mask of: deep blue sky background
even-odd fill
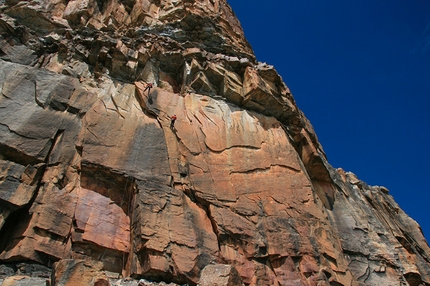
[[[333,0],[328,1],[314,0],[299,1],[295,0],[228,0],[243,27],[246,37],[253,48],[258,60],[274,66],[290,89],[298,105],[312,124],[332,166],[352,172],[368,184],[386,186],[396,201],[405,212],[420,224],[427,239],[430,240],[430,60],[430,0],[365,0],[355,1]]]

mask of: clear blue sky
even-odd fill
[[[273,65],[291,90],[299,107],[311,122],[332,166],[352,172],[368,184],[386,186],[400,207],[421,225],[426,238],[430,240],[430,52],[430,0],[362,0],[358,1],[284,0],[228,0],[239,19],[258,60]]]

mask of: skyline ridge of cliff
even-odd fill
[[[430,3],[421,1],[408,3],[399,1],[374,3],[368,0],[357,2],[332,1],[328,3],[313,1],[304,3],[287,1],[281,2],[270,0],[264,5],[250,0],[247,6],[236,0],[229,1],[239,19],[258,59],[275,66],[293,93],[298,105],[312,123],[332,165],[355,173],[362,180],[371,185],[383,185],[387,188],[405,212],[418,221],[427,237],[430,232],[430,224],[428,218],[427,203],[430,199],[426,181],[430,174],[430,155],[426,150],[430,143],[430,119],[427,111],[430,107],[429,91],[430,65],[429,35]],[[257,9],[265,21],[256,21],[253,13]]]

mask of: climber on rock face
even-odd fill
[[[153,84],[151,83],[147,83],[145,90],[144,88],[144,93],[147,89],[148,91],[148,97],[150,93],[150,90],[153,86]]]
[[[173,115],[171,118],[170,128],[173,130],[174,129],[174,125],[177,118],[176,115]]]

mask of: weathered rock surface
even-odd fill
[[[52,275],[52,279],[51,281],[53,285],[65,285],[63,286],[72,285],[76,286],[95,285],[109,285],[108,277],[106,275],[103,271],[103,263],[98,261],[88,260],[75,260],[72,259],[68,260],[61,260],[55,263]]]
[[[62,269],[85,269],[87,261],[99,261],[91,279],[99,277],[102,284],[105,271],[141,279],[193,285],[198,284],[204,268],[214,263],[234,266],[245,285],[430,285],[430,250],[417,223],[402,211],[384,187],[369,186],[350,173],[330,166],[311,125],[296,105],[288,88],[272,66],[257,62],[237,20],[225,0],[157,0],[97,1],[93,0],[23,1],[6,0],[0,3],[0,262],[11,264],[27,261],[50,266],[57,262],[53,278]],[[175,114],[178,118],[172,130],[170,117]],[[53,283],[73,274],[59,275]]]
[[[237,286],[244,285],[240,276],[237,271],[233,266],[229,265],[220,265],[222,264],[212,265],[212,264],[207,266],[202,270],[201,275],[198,286]]]

